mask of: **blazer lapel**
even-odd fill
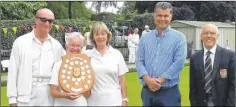
[[[200,52],[200,53],[198,57],[198,61],[196,62],[198,62],[197,67],[199,67],[200,68],[201,76],[204,80],[204,59],[203,61],[204,57],[204,52],[203,48]]]
[[[223,55],[222,52],[222,48],[221,47],[217,45],[217,46],[215,54],[214,62],[212,75],[212,79],[213,81],[216,76],[217,72],[220,62],[221,59]]]

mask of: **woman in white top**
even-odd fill
[[[85,53],[89,56],[91,57],[91,65],[94,71],[95,75],[95,82],[91,90],[91,96],[87,98],[88,104],[88,106],[126,106],[128,101],[128,99],[126,93],[126,83],[124,74],[129,71],[128,70],[122,55],[117,49],[115,49],[108,44],[110,39],[111,39],[111,33],[103,22],[98,22],[93,25],[93,26],[91,30],[90,38],[93,42],[95,46],[92,50],[86,50]]]
[[[83,94],[84,95],[79,95],[76,93],[70,93],[64,92],[60,86],[59,87],[58,75],[60,67],[61,67],[62,61],[58,61],[60,62],[55,63],[53,69],[53,74],[51,77],[49,84],[51,84],[50,88],[51,94],[54,98],[55,96],[54,105],[55,106],[87,106],[87,102],[86,97],[88,97],[90,95],[90,91]],[[66,38],[66,44],[67,54],[77,54],[81,53],[84,41],[83,37],[80,33],[76,32],[72,33]]]

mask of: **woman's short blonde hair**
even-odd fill
[[[111,40],[112,34],[109,30],[105,24],[106,23],[101,22],[98,22],[94,23],[92,27],[90,32],[90,36],[89,37],[93,44],[96,46],[96,44],[94,38],[95,34],[101,32],[106,32],[107,34],[107,40],[106,44],[107,46],[110,40]]]

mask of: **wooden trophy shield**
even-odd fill
[[[91,89],[94,83],[94,72],[91,66],[91,58],[85,54],[67,54],[62,57],[62,62],[59,73],[58,77],[59,83],[62,89],[67,92],[73,93],[77,93],[81,94]]]

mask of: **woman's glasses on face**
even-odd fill
[[[35,17],[38,18],[39,18],[41,22],[47,22],[47,20],[50,24],[54,22],[54,19],[50,19],[39,17]]]
[[[76,48],[80,48],[82,46],[74,44],[69,44],[70,47]]]

